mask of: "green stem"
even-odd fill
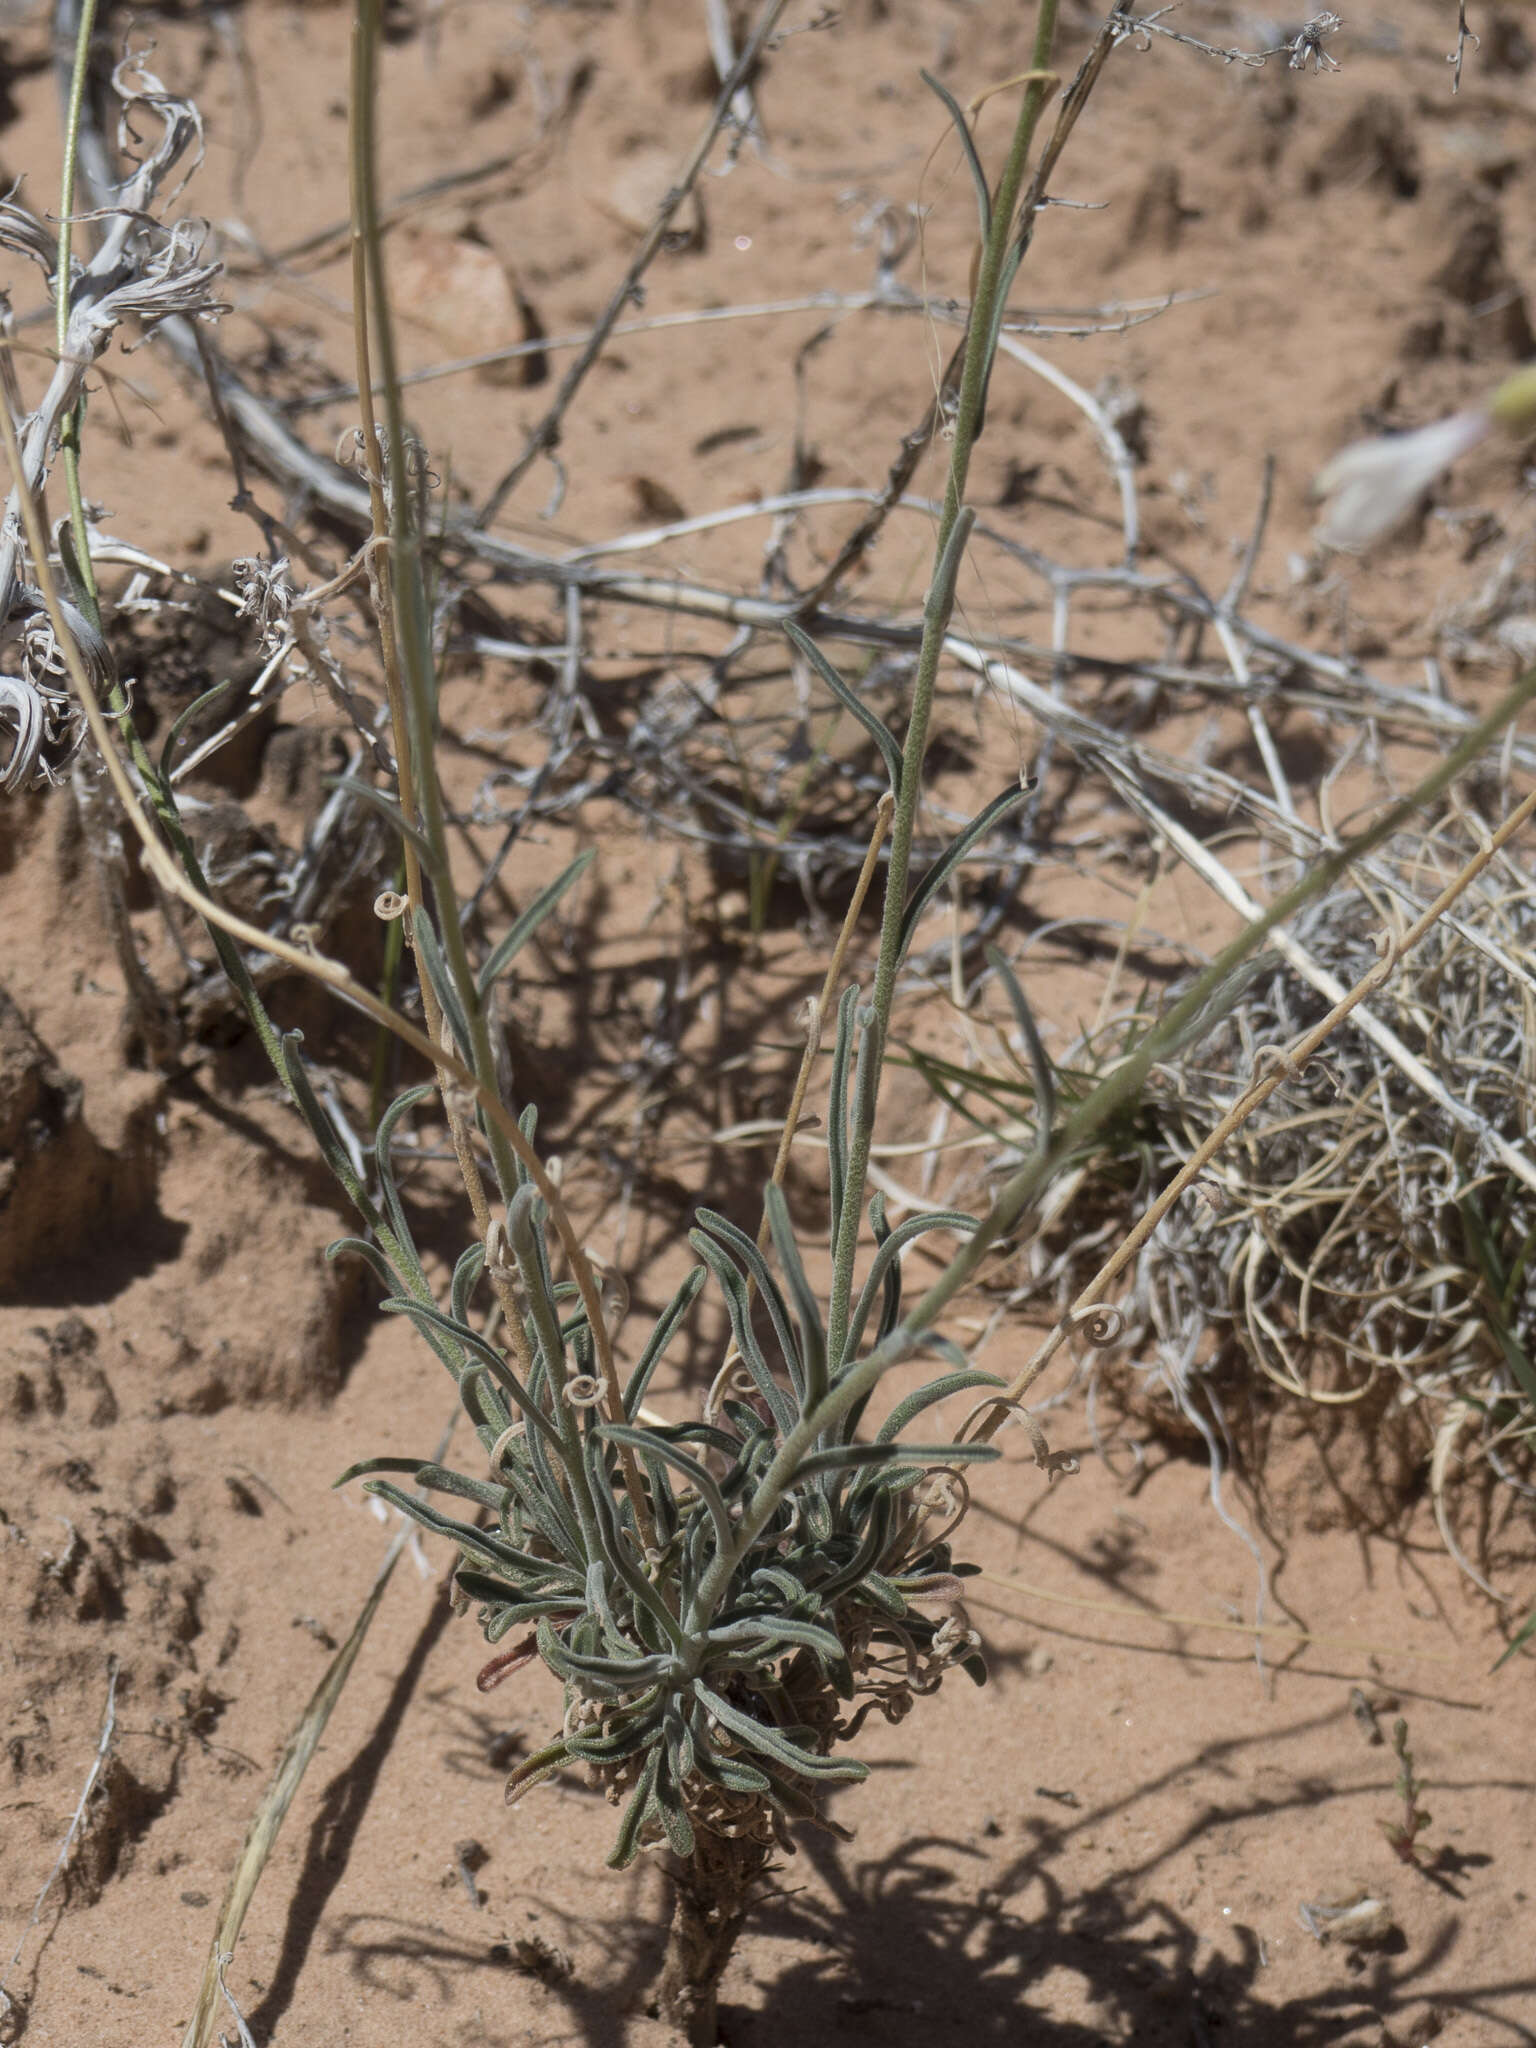
[[[994,194],[990,226],[981,253],[971,307],[944,501],[935,546],[935,573],[925,608],[923,633],[904,748],[901,781],[894,818],[873,999],[872,1052],[877,1070],[882,1060],[901,955],[901,934],[922,774],[940,660],[953,602],[960,550],[962,505],[972,452],[980,430],[988,376],[995,346],[999,300],[1015,234],[1015,216],[1038,120],[1052,86],[1049,70],[1056,32],[1057,0],[1040,0],[1034,44],[1029,78],[1004,169]],[[857,1117],[851,1135],[845,1183],[847,1194],[838,1222],[829,1313],[828,1357],[834,1373],[841,1365],[851,1311],[854,1273],[879,1084],[869,1090],[867,1117]]]
[[[391,1033],[381,1025],[376,1028],[370,1083],[368,1130],[375,1133],[385,1107],[395,1041]],[[403,919],[394,917],[386,927],[380,990],[381,1000],[393,1007],[396,1001],[404,952]],[[404,859],[398,863],[392,886],[398,893],[405,888]]]
[[[496,1064],[489,1026],[467,950],[451,867],[445,810],[435,766],[436,712],[435,667],[421,541],[413,515],[404,415],[377,197],[377,74],[382,32],[382,0],[358,0],[355,94],[358,201],[372,323],[388,431],[389,504],[392,577],[402,678],[406,696],[410,746],[417,766],[419,823],[432,853],[430,873],[443,954],[463,1009],[472,1042],[459,1050],[485,1090],[496,1092]],[[487,1122],[485,1128],[503,1201],[510,1200],[517,1186],[515,1158],[503,1133]]]
[[[56,282],[56,347],[61,360],[68,347],[73,227],[78,161],[78,140],[89,69],[90,48],[97,12],[97,0],[81,0],[65,127]],[[83,393],[63,422],[60,442],[80,584],[78,595],[90,624],[99,632],[101,628],[99,601],[89,555],[85,510],[79,472],[81,436],[86,401]],[[122,719],[125,706],[113,706]]]
[[[561,1443],[567,1479],[589,1561],[603,1554],[582,1446],[580,1426],[567,1397],[568,1378],[564,1344],[544,1271],[541,1266],[531,1213],[532,1188],[519,1192],[508,1208],[508,1237],[522,1277],[523,1286],[550,1383],[552,1418]]]

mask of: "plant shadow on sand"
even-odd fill
[[[802,1828],[796,1858],[779,1866],[776,1889],[757,1907],[725,1988],[719,2025],[722,2048],[869,2039],[887,2048],[932,2048],[933,2039],[962,2030],[975,2048],[1028,2041],[1030,2048],[1107,2048],[1112,2041],[1158,2048],[1376,2048],[1424,2038],[1423,2014],[1472,2022],[1476,2041],[1536,2045],[1536,2030],[1525,2022],[1529,1985],[1462,1974],[1455,1990],[1443,1989],[1447,1960],[1476,1941],[1476,1905],[1462,1907],[1459,1880],[1491,1859],[1448,1855],[1421,1875],[1445,1901],[1430,1939],[1410,1946],[1400,1932],[1370,1952],[1340,1949],[1329,1987],[1288,1998],[1259,1929],[1224,1919],[1222,1944],[1154,1892],[1160,1867],[1173,1865],[1203,1833],[1274,1818],[1273,1799],[1212,1800],[1173,1834],[1083,1890],[1061,1865],[1075,1840],[1113,1823],[1168,1781],[1165,1776],[1133,1793],[1054,1818],[1026,1817],[1027,1847],[999,1856],[1001,1842],[914,1833],[884,1857],[859,1858],[857,1847]],[[510,2048],[513,2040],[624,2048],[647,2004],[666,1933],[653,1890],[627,1889],[624,1908],[568,1927],[545,1902],[544,1925],[582,1954],[572,1975],[550,1974],[540,1995],[548,2018],[536,2034],[472,2033],[477,2048]],[[374,1913],[338,1918],[327,1937],[361,1983],[402,2001],[495,2010],[494,1980],[515,1966],[504,1945],[453,1936],[444,1928]],[[1172,1776],[1192,1768],[1217,1781],[1258,1736],[1204,1743]],[[1289,1804],[1310,1808],[1341,1796],[1376,1799],[1377,1786],[1352,1795],[1321,1781],[1302,1781]],[[731,2001],[747,1973],[759,1994],[752,2008]]]
[[[1072,1894],[1049,1868],[1063,1838],[1057,1826],[1035,1822],[1035,1844],[991,1885],[981,1850],[943,1835],[913,1836],[885,1859],[860,1863],[828,1843],[804,1848],[834,1899],[785,1897],[759,1916],[758,1930],[816,1946],[819,1953],[791,1966],[768,1990],[765,2014],[726,2013],[724,2033],[732,2048],[752,2048],[772,2030],[783,2038],[868,2037],[903,2048],[960,2027],[974,2044],[1029,2041],[1033,2048],[1099,2048],[1110,2041],[1131,2040],[1148,2048],[1189,2048],[1219,2033],[1223,2048],[1316,2048],[1341,2039],[1407,1993],[1375,1974],[1323,1999],[1273,2006],[1256,1992],[1263,1961],[1262,1940],[1251,1927],[1231,1925],[1234,1952],[1216,1953],[1202,1933],[1164,1902],[1138,1898],[1118,1873],[1089,1890]],[[1071,2005],[1087,2008],[1081,2019],[1054,2013],[1069,1981]]]
[[[1444,1849],[1417,1873],[1383,1862],[1373,1823],[1388,1794],[1385,1773],[1351,1784],[1323,1775],[1294,1776],[1283,1794],[1250,1787],[1256,1757],[1314,1739],[1346,1709],[1332,1704],[1266,1725],[1197,1738],[1142,1782],[1082,1799],[1010,1783],[997,1788],[998,1817],[975,1834],[912,1833],[881,1856],[805,1827],[754,1912],[725,1984],[719,2020],[722,2048],[869,2040],[888,2048],[922,2048],[962,2028],[971,2048],[1025,2042],[1035,2048],[1381,2048],[1425,2040],[1424,2013],[1470,2028],[1468,2042],[1536,2046],[1527,1982],[1477,1970],[1481,1915],[1500,1874],[1489,1855]],[[368,1736],[324,1791],[292,1902],[279,1966],[255,2014],[264,2041],[291,2005],[316,1938],[370,1995],[439,2012],[468,2048],[625,2048],[656,2037],[645,2021],[666,1938],[667,1898],[658,1873],[643,1866],[614,1881],[604,1911],[571,1918],[548,1896],[516,1892],[516,1904],[538,1903],[537,1927],[575,1966],[538,1969],[532,2032],[525,1987],[508,2001],[508,1977],[530,1973],[509,1948],[514,1900],[470,1921],[327,1910],[346,1871],[365,1812],[449,1620],[447,1602],[435,1601]],[[1310,1954],[1292,1900],[1271,1900],[1255,1926],[1224,1916],[1209,1896],[1190,1912],[1191,1853],[1246,1839],[1257,1858],[1259,1831],[1343,1803],[1357,1810],[1363,1864],[1404,1904],[1418,1885],[1438,1897],[1432,1920],[1369,1950],[1333,1946],[1327,1984],[1296,1991],[1276,1927]],[[494,1785],[529,1739],[450,1685],[424,1688],[443,1767]],[[915,1770],[892,1760],[836,1804],[835,1816],[858,1830],[870,1825],[860,1806]],[[1531,1780],[1439,1776],[1437,1800],[1478,1789],[1527,1803],[1536,1791]],[[1095,1839],[1127,1845],[1086,1883],[1080,1853]],[[1187,1780],[1205,1788],[1205,1797],[1173,1814],[1161,1798]],[[1417,1705],[1472,1709],[1475,1702],[1437,1689],[1411,1692]],[[561,1784],[579,1803],[596,1796],[574,1775]],[[994,1650],[994,1671],[1008,1674],[1021,1659]],[[1333,1683],[1337,1672],[1296,1673]]]
[[[1032,1819],[1033,1844],[999,1872],[978,1846],[938,1835],[914,1835],[885,1858],[863,1861],[826,1837],[802,1842],[801,1852],[821,1879],[816,1893],[787,1891],[759,1911],[754,1932],[813,1946],[817,1951],[764,1984],[762,2010],[722,2009],[721,2039],[731,2048],[753,2048],[767,2040],[877,2039],[887,2048],[922,2048],[938,2034],[961,2030],[973,2044],[1029,2042],[1031,2048],[1104,2048],[1115,2040],[1143,2048],[1329,2048],[1329,2044],[1386,2042],[1394,2019],[1421,2013],[1431,1997],[1441,2017],[1476,2014],[1498,2031],[1480,2038],[1536,2043],[1536,2033],[1512,2017],[1523,1996],[1517,1983],[1466,1985],[1447,1997],[1428,1988],[1449,1953],[1469,1937],[1460,1914],[1447,1914],[1430,1945],[1411,1955],[1401,1933],[1367,1957],[1340,1952],[1337,1985],[1308,1997],[1267,1996],[1262,1980],[1271,1960],[1256,1929],[1228,1920],[1222,1949],[1164,1900],[1144,1896],[1145,1881],[1162,1856],[1117,1871],[1086,1891],[1069,1888],[1051,1869],[1069,1834],[1104,1815],[1085,1811],[1070,1827]],[[1214,1819],[1240,1818],[1225,1807]]]

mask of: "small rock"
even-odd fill
[[[1337,1941],[1353,1948],[1377,1947],[1391,1941],[1399,1932],[1388,1902],[1366,1887],[1357,1886],[1298,1905],[1298,1914],[1303,1926],[1321,1944]]]
[[[426,228],[404,232],[391,247],[391,286],[401,305],[455,357],[483,354],[521,342],[542,339],[542,328],[515,280],[492,248],[467,236],[453,236]],[[540,352],[481,366],[475,374],[487,384],[523,387],[540,382],[548,375],[546,358]]]
[[[594,204],[633,235],[649,233],[673,184],[677,168],[676,152],[659,146],[642,146],[628,157],[603,194],[594,198]],[[702,200],[695,187],[675,213],[663,246],[675,252],[702,250],[706,245],[707,231]]]

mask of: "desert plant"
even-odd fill
[[[456,1589],[493,1645],[482,1688],[539,1656],[566,1689],[561,1729],[512,1775],[514,1796],[569,1765],[586,1767],[622,1809],[614,1862],[653,1848],[669,1857],[677,1906],[661,1993],[665,2013],[693,2044],[714,2041],[717,1986],[755,1889],[795,1821],[825,1822],[820,1795],[866,1768],[842,1752],[874,1711],[896,1719],[955,1667],[983,1676],[952,1542],[967,1499],[961,1467],[992,1456],[989,1439],[1022,1399],[933,1332],[947,1306],[1069,1162],[1139,1104],[1153,1066],[1216,1025],[1245,985],[1244,959],[1475,757],[1536,690],[1527,680],[1369,832],[1324,853],[1086,1088],[1060,1092],[1019,990],[1014,1000],[1033,1063],[1031,1142],[982,1215],[933,1209],[891,1228],[867,1177],[898,977],[926,907],[1023,792],[1006,789],[916,875],[915,832],[934,697],[972,517],[964,501],[1006,303],[1061,151],[1127,16],[1117,5],[1037,148],[1037,131],[1054,92],[1055,0],[1042,0],[1005,163],[990,182],[967,116],[941,91],[975,185],[980,245],[969,317],[930,424],[949,444],[948,474],[905,729],[899,739],[796,625],[789,633],[836,703],[862,723],[888,773],[874,840],[891,828],[873,986],[840,988],[842,945],[833,958],[826,1240],[831,1285],[817,1294],[777,1176],[766,1186],[757,1238],[701,1205],[691,1241],[698,1259],[621,1380],[601,1287],[539,1146],[535,1112],[514,1115],[500,1086],[492,999],[498,980],[580,871],[571,867],[479,961],[466,938],[437,767],[437,664],[425,464],[404,419],[379,208],[375,107],[381,0],[359,0],[353,85],[353,244],[360,421],[356,458],[373,530],[352,569],[370,579],[389,726],[361,725],[381,778],[348,785],[399,836],[401,884],[377,903],[416,965],[420,1025],[315,949],[278,941],[213,900],[182,829],[173,780],[137,739],[95,633],[88,539],[60,546],[61,594],[38,502],[56,420],[79,417],[71,321],[89,305],[107,319],[111,268],[98,257],[76,278],[26,219],[11,228],[49,269],[65,342],[58,392],[20,440],[4,417],[17,494],[4,545],[17,563],[24,533],[39,591],[21,607],[51,634],[16,729],[33,771],[83,716],[158,880],[202,916],[277,1072],[363,1223],[331,1252],[363,1259],[453,1379],[485,1461],[470,1473],[419,1456],[371,1455],[347,1472],[454,1548]],[[262,948],[334,990],[420,1057],[433,1077],[408,1088],[380,1115],[363,1171],[317,1091],[297,1039],[270,1019],[240,948]],[[474,1228],[443,1297],[435,1293],[398,1187],[392,1150],[412,1114],[436,1097],[448,1122]],[[660,1422],[644,1406],[652,1375],[709,1280],[723,1296],[733,1339],[698,1418]],[[209,304],[192,237],[153,226],[151,179],[117,240],[114,262],[138,281],[158,263],[182,297],[121,299],[121,311],[201,313]],[[902,1254],[932,1232],[949,1232],[962,1247],[916,1303],[902,1292]],[[986,1410],[967,1442],[905,1434],[940,1401],[969,1392]],[[295,602],[274,548],[248,575],[253,612],[278,614]],[[882,1383],[894,1368],[927,1353],[941,1367],[876,1420]],[[141,80],[142,101],[180,134],[170,98]],[[138,787],[122,761],[102,701],[116,714]],[[1032,1424],[1041,1467],[1057,1463]],[[461,1510],[407,1492],[403,1478]]]
[[[280,950],[347,993],[436,1064],[438,1082],[409,1089],[379,1119],[370,1187],[310,1081],[296,1039],[271,1023],[238,948],[264,937],[213,903],[180,824],[174,785],[132,731],[108,660],[83,663],[98,605],[85,548],[64,557],[80,603],[73,613],[55,588],[34,505],[58,416],[69,416],[68,478],[75,503],[84,349],[66,357],[23,452],[7,434],[19,490],[6,544],[14,560],[26,528],[59,657],[132,816],[135,800],[101,717],[105,696],[181,869],[146,835],[150,868],[208,918],[218,949],[297,1108],[358,1207],[368,1234],[332,1248],[365,1258],[452,1374],[481,1438],[491,1477],[481,1480],[411,1458],[364,1461],[368,1484],[457,1545],[461,1595],[478,1604],[489,1641],[530,1622],[532,1633],[486,1666],[485,1685],[536,1651],[567,1684],[563,1734],[517,1774],[516,1790],[579,1760],[628,1800],[614,1860],[663,1843],[676,1859],[678,1917],[662,1996],[691,2040],[713,2040],[715,1988],[751,1890],[786,1820],[814,1813],[814,1791],[865,1769],[829,1754],[877,1705],[895,1717],[957,1662],[982,1676],[946,1537],[963,1503],[954,1468],[994,1455],[988,1447],[910,1444],[905,1425],[948,1394],[997,1383],[902,1314],[900,1254],[925,1230],[976,1228],[973,1219],[938,1211],[891,1230],[874,1202],[875,1259],[861,1282],[855,1271],[884,1038],[898,970],[925,903],[1021,791],[990,804],[914,888],[907,883],[933,690],[971,516],[961,502],[997,326],[1044,184],[1020,206],[1033,133],[1049,93],[1055,6],[1042,7],[1036,57],[997,194],[976,175],[985,239],[970,335],[956,358],[951,474],[912,712],[903,748],[806,641],[801,643],[837,698],[873,732],[891,771],[893,833],[874,1000],[842,994],[832,1059],[831,1300],[824,1319],[794,1242],[781,1189],[769,1185],[764,1213],[783,1284],[752,1239],[704,1209],[693,1241],[704,1263],[684,1284],[621,1388],[590,1265],[534,1148],[535,1116],[515,1120],[500,1101],[489,1007],[496,981],[578,871],[570,870],[477,966],[464,943],[434,760],[435,664],[416,458],[400,405],[377,209],[373,107],[380,10],[359,8],[353,102],[359,386],[365,398],[358,459],[374,516],[372,574],[397,776],[395,793],[354,788],[400,832],[404,889],[378,905],[401,925],[418,970],[424,1031],[391,1012],[331,963]],[[400,1124],[435,1088],[448,1118],[477,1230],[443,1306],[435,1303],[391,1169]],[[668,1427],[641,1418],[645,1386],[708,1270],[724,1289],[736,1343],[702,1421]],[[134,276],[159,247],[146,205],[188,128],[153,78],[136,95],[163,119],[165,138],[99,271]],[[870,1442],[854,1440],[879,1381],[894,1363],[932,1347],[950,1369],[897,1405]],[[52,255],[61,330],[94,314],[97,352],[114,326],[89,271],[82,287]],[[397,1470],[495,1517],[485,1529],[437,1512],[380,1476]],[[18,775],[33,768],[43,717],[18,713]],[[207,275],[192,274],[173,310],[205,311]],[[386,402],[382,428],[367,401],[375,352]],[[248,579],[281,608],[276,565]],[[572,1280],[555,1282],[550,1231],[555,1230]],[[171,231],[167,259],[195,250],[194,236]],[[753,1323],[754,1291],[772,1331],[765,1349]],[[478,1288],[493,1298],[493,1318],[477,1328]],[[156,307],[124,293],[125,312]]]
[[[661,1990],[662,2009],[695,2043],[714,2041],[716,1989],[753,1889],[789,1819],[816,1815],[815,1793],[866,1768],[831,1753],[877,1706],[895,1718],[957,1662],[983,1676],[947,1539],[960,1507],[951,1469],[989,1450],[906,1442],[905,1427],[946,1395],[996,1382],[924,1332],[891,1342],[902,1326],[900,1253],[924,1231],[975,1229],[974,1219],[938,1212],[889,1229],[877,1198],[869,1216],[879,1250],[861,1285],[855,1274],[883,1045],[899,966],[927,896],[1020,792],[991,805],[913,891],[907,880],[934,685],[970,518],[962,506],[966,467],[979,426],[994,332],[1031,223],[1019,210],[1031,142],[1047,94],[1055,9],[1047,0],[1037,29],[1036,62],[996,195],[976,176],[984,237],[970,337],[961,359],[948,490],[904,749],[802,636],[801,645],[833,692],[873,733],[890,770],[892,827],[879,966],[870,1003],[848,988],[838,1006],[829,1110],[831,1297],[825,1312],[813,1293],[778,1185],[765,1191],[765,1223],[779,1275],[750,1236],[703,1208],[691,1241],[703,1263],[683,1283],[620,1389],[599,1307],[555,1281],[547,1230],[556,1199],[531,1158],[534,1118],[524,1117],[518,1155],[486,1125],[502,1216],[490,1216],[467,1139],[454,1131],[483,1235],[459,1260],[447,1311],[412,1289],[396,1292],[398,1267],[373,1245],[353,1240],[454,1375],[490,1463],[487,1480],[400,1458],[367,1460],[350,1473],[459,1547],[458,1588],[494,1644],[517,1627],[529,1631],[481,1672],[484,1687],[536,1653],[565,1683],[563,1731],[513,1773],[511,1797],[570,1763],[585,1763],[625,1809],[612,1861],[624,1865],[645,1845],[668,1850],[677,1902]],[[485,1001],[523,926],[475,973],[463,949],[432,762],[432,651],[375,200],[373,105],[378,19],[367,3],[360,10],[354,94],[359,303],[368,305],[385,397],[386,433],[362,429],[395,610],[386,645],[408,867],[404,910],[435,1032],[467,1057],[482,1091],[495,1085]],[[700,1421],[664,1426],[640,1414],[649,1379],[708,1271],[724,1291],[735,1343]],[[888,1365],[921,1346],[937,1347],[951,1369],[897,1405],[870,1443],[854,1435]],[[420,1275],[389,1169],[390,1133],[427,1089],[412,1089],[382,1119],[375,1150],[395,1244]],[[476,1505],[494,1519],[484,1531],[434,1510],[381,1476],[387,1470]],[[492,1289],[510,1342],[499,1347],[473,1324],[475,1289]],[[369,389],[366,327],[360,313],[360,390]],[[764,1345],[753,1318],[754,1292],[772,1334]]]
[[[1391,1848],[1400,1861],[1416,1868],[1420,1867],[1419,1835],[1431,1824],[1432,1815],[1419,1804],[1425,1789],[1416,1774],[1414,1755],[1409,1746],[1409,1731],[1406,1719],[1399,1717],[1393,1722],[1392,1749],[1399,1767],[1393,1788],[1401,1804],[1401,1814],[1392,1820],[1379,1822]]]

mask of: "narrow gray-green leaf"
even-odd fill
[[[628,1868],[639,1852],[643,1830],[652,1802],[660,1760],[659,1747],[647,1757],[625,1811],[615,1846],[607,1859],[608,1867],[618,1870]]]
[[[813,1408],[823,1397],[827,1389],[826,1335],[820,1310],[802,1262],[782,1188],[772,1182],[765,1190],[765,1208],[778,1261],[788,1283],[800,1334],[801,1376],[804,1388],[802,1407]]]
[[[517,1378],[505,1359],[469,1326],[453,1319],[429,1303],[422,1303],[406,1297],[392,1297],[378,1304],[382,1311],[407,1315],[424,1334],[435,1331],[447,1336],[480,1361],[501,1391],[511,1396],[525,1416],[557,1452],[563,1448],[559,1437],[549,1419]]]
[[[820,1756],[799,1746],[775,1729],[754,1719],[696,1680],[694,1690],[701,1703],[727,1731],[779,1765],[797,1775],[825,1782],[856,1782],[868,1776],[868,1766],[852,1758],[837,1760]]]
[[[851,1196],[847,1187],[849,1077],[853,1058],[855,1015],[860,991],[852,984],[844,992],[839,1003],[829,1085],[827,1136],[830,1246],[835,1256],[840,1234],[844,1205]],[[862,1199],[856,1191],[851,1198]]]
[[[844,1370],[855,1361],[869,1315],[887,1287],[890,1273],[899,1270],[900,1255],[909,1244],[929,1231],[941,1229],[964,1235],[980,1227],[978,1220],[960,1211],[937,1210],[924,1212],[909,1218],[882,1239],[849,1324]],[[894,1305],[899,1308],[898,1292]]]
[[[791,1330],[789,1312],[777,1280],[755,1243],[726,1219],[709,1210],[698,1211],[700,1229],[690,1234],[690,1244],[710,1265],[726,1296],[737,1346],[785,1435],[794,1424],[805,1402],[798,1355]],[[740,1268],[747,1269],[766,1307],[794,1394],[793,1405],[775,1378],[753,1331],[750,1304]],[[713,1240],[723,1238],[729,1247],[729,1254]]]
[[[556,880],[539,893],[517,919],[481,968],[478,978],[478,992],[482,1001],[488,996],[496,981],[595,858],[595,849],[590,849],[573,860]]]
[[[877,1442],[892,1443],[903,1429],[921,1412],[956,1393],[984,1386],[996,1387],[1006,1384],[996,1376],[976,1368],[968,1368],[930,1383],[905,1398],[891,1413],[877,1433]]]
[[[359,1258],[368,1265],[386,1291],[392,1294],[402,1283],[402,1276],[398,1275],[377,1245],[355,1237],[343,1236],[325,1246],[325,1257],[329,1263],[344,1255]]]
[[[717,1540],[722,1551],[729,1550],[733,1537],[733,1528],[727,1506],[716,1482],[701,1462],[662,1438],[658,1432],[625,1425],[605,1423],[598,1425],[595,1433],[603,1439],[650,1453],[682,1472],[698,1493],[714,1522]]]
[[[1048,1147],[1053,1133],[1057,1099],[1053,1066],[1043,1045],[1029,1005],[1011,965],[996,946],[986,947],[986,958],[1002,982],[1028,1053],[1035,1085],[1037,1110],[1036,1146],[1043,1151]]]
[[[980,238],[984,244],[990,234],[992,211],[990,190],[974,141],[969,123],[958,103],[944,85],[926,69],[920,69],[919,74],[923,81],[941,100],[949,114],[956,134],[966,158],[978,206]]]
[[[419,966],[429,981],[451,1030],[459,1058],[464,1061],[472,1057],[474,1043],[460,991],[455,984],[430,918],[423,909],[414,919],[412,941]]]
[[[437,864],[435,852],[426,834],[405,819],[398,803],[384,792],[356,777],[344,775],[325,778],[326,787],[344,791],[380,814],[402,839],[408,839],[415,846],[428,872],[436,872]]]
[[[915,887],[904,912],[900,941],[901,957],[908,951],[918,924],[928,905],[970,852],[1010,813],[1025,801],[1030,792],[1028,787],[1016,787],[993,799],[949,844]]]
[[[964,1444],[920,1445],[905,1443],[878,1442],[845,1445],[809,1454],[796,1468],[792,1483],[821,1472],[888,1465],[897,1461],[927,1465],[992,1462],[1002,1454],[991,1444]]]
[[[623,1391],[623,1405],[626,1417],[632,1420],[644,1399],[653,1373],[707,1278],[706,1268],[700,1266],[690,1270],[656,1323]]]
[[[875,741],[885,761],[893,794],[899,799],[903,767],[901,750],[894,736],[881,718],[850,688],[827,658],[805,632],[793,622],[786,622],[785,632],[797,649],[810,663],[841,704],[855,717]]]

